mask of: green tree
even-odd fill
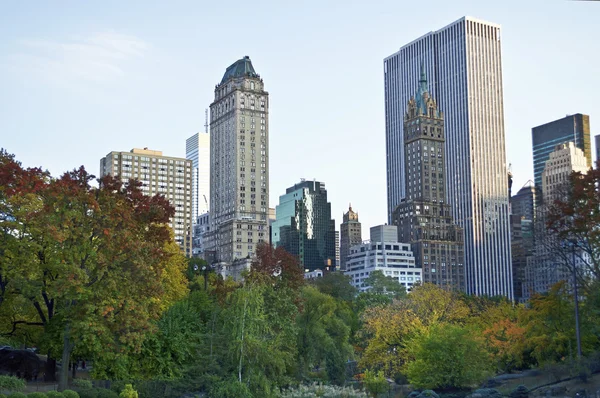
[[[447,324],[436,324],[421,333],[416,334],[411,340],[407,351],[412,359],[407,362],[405,369],[409,382],[417,388],[438,389],[464,388],[479,383],[489,376],[491,365],[490,360],[481,340],[468,329],[459,325]]]
[[[317,365],[325,363],[328,376],[332,382],[342,385],[345,381],[345,364],[352,356],[352,348],[349,342],[351,330],[344,315],[347,307],[339,303],[332,297],[322,293],[312,286],[306,286],[302,291],[302,308],[297,318],[298,334],[297,346],[298,350],[298,363],[300,374],[305,375],[308,370]]]
[[[355,298],[358,292],[358,289],[351,285],[351,277],[341,272],[330,272],[325,274],[322,278],[317,278],[312,280],[312,284],[321,292],[329,295],[336,299],[348,302],[352,302]]]
[[[4,333],[15,334],[20,328],[41,327],[43,333],[39,341],[32,343],[49,349],[50,363],[54,354],[61,353],[63,363],[59,387],[65,389],[69,362],[72,353],[91,358],[107,355],[117,357],[127,351],[139,350],[146,332],[171,302],[179,300],[186,292],[184,275],[185,261],[181,253],[174,249],[171,232],[167,224],[174,210],[162,196],[149,197],[143,194],[138,183],[132,181],[125,184],[111,177],[104,177],[97,189],[89,184],[94,177],[81,168],[54,179],[36,170],[24,170],[12,157],[2,153],[0,157],[0,212],[3,216],[0,250],[3,254],[0,269],[3,297],[27,304],[20,319],[13,315],[8,317],[9,329]]]
[[[389,385],[384,375],[384,372],[380,370],[378,372],[367,370],[365,370],[363,382],[367,391],[375,398],[376,398],[381,394],[388,392],[389,389]]]

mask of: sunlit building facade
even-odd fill
[[[333,270],[336,265],[336,240],[335,221],[331,217],[331,205],[327,200],[327,193],[324,182],[310,181],[304,180],[287,189],[285,194],[280,196],[279,203],[276,207],[276,219],[271,226],[271,242],[276,247],[282,247],[287,251],[297,257],[307,273],[317,269],[324,270]]]
[[[437,31],[431,32],[402,47],[399,51],[384,60],[388,212],[391,223],[394,210],[406,196],[404,140],[404,117],[409,99],[418,89],[421,63],[429,79],[429,91],[445,114],[446,152],[446,201],[450,203],[454,220],[464,231],[466,288],[470,294],[513,297],[509,219],[508,187],[504,127],[500,26],[469,17],[464,17]]]

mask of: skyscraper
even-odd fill
[[[120,176],[121,180],[138,179],[142,184],[141,190],[147,195],[152,196],[159,194],[164,195],[175,209],[175,214],[171,221],[171,226],[174,230],[175,240],[180,246],[186,256],[191,256],[192,252],[191,234],[192,230],[192,161],[180,158],[164,156],[161,151],[134,148],[129,152],[111,152],[100,160],[100,176],[110,175],[115,176]]]
[[[569,269],[571,256],[564,257],[564,242],[549,231],[546,226],[546,215],[555,200],[566,200],[568,193],[568,186],[571,174],[576,171],[585,174],[588,170],[588,156],[572,142],[566,142],[555,146],[553,150],[549,155],[541,176],[543,197],[543,204],[537,207],[535,225],[535,255],[528,258],[525,270],[525,280],[523,288],[524,299],[529,298],[531,293],[543,293],[548,291],[551,286],[562,280],[572,283]],[[576,262],[581,270],[589,258],[583,250],[577,249]]]
[[[514,297],[515,301],[523,301],[523,287],[526,277],[526,268],[528,262],[534,254],[534,217],[536,206],[536,188],[530,179],[511,199],[511,248],[513,277]]]
[[[327,192],[325,188],[325,184],[317,181],[308,181],[304,180],[287,189],[285,194],[280,196],[279,203],[276,208],[276,221],[271,224],[272,244],[276,247],[282,247],[291,254],[296,255],[306,271],[312,271],[336,266],[335,234],[335,220],[331,219],[331,205],[327,200]]]
[[[395,209],[393,219],[398,228],[399,241],[411,244],[417,268],[422,268],[423,281],[435,284],[445,289],[465,291],[465,285],[463,230],[454,223],[451,214],[451,205],[446,202],[446,185],[444,115],[438,108],[436,102],[429,94],[426,75],[423,66],[419,80],[420,84],[415,96],[408,101],[407,111],[404,118],[404,133],[406,197]]]
[[[268,94],[264,89],[263,81],[253,68],[250,58],[246,56],[228,67],[220,83],[216,86],[214,102],[210,106],[210,217],[211,223],[210,236],[207,242],[215,252],[216,261],[230,263],[235,260],[254,256],[258,242],[268,241],[268,225],[267,221],[269,193],[268,154]]]
[[[429,91],[445,114],[446,156],[446,201],[451,204],[454,219],[464,230],[466,285],[467,291],[472,294],[513,296],[511,268],[507,175],[503,110],[500,26],[468,17],[464,17],[437,31],[431,32],[406,45],[384,60],[388,209],[388,216],[391,222],[393,212],[405,196],[404,117],[410,97],[417,91],[421,62],[430,78]]]
[[[343,222],[340,226],[340,269],[345,270],[346,259],[349,253],[350,247],[357,245],[362,243],[362,236],[361,223],[359,222],[358,213],[354,212],[351,205],[350,205],[347,213],[343,214]]]
[[[192,183],[192,216],[195,224],[199,215],[209,212],[210,182],[210,135],[206,132],[200,132],[194,134],[186,140],[186,158],[192,161],[193,172]]]
[[[549,158],[549,154],[554,151],[557,145],[567,142],[574,142],[576,147],[582,150],[587,162],[587,168],[592,166],[590,127],[589,116],[581,114],[575,114],[532,128],[532,135],[534,172],[534,180],[538,195],[537,196],[538,203],[543,198],[542,181],[542,174]]]

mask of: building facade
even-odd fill
[[[204,258],[206,260],[205,254],[207,242],[204,238],[210,231],[210,213],[206,212],[198,216],[193,224],[192,241],[192,256]]]
[[[281,247],[298,258],[306,272],[313,271],[317,269],[324,271],[334,269],[336,265],[335,234],[335,220],[331,219],[331,205],[327,200],[327,192],[325,188],[325,184],[317,181],[309,181],[304,180],[287,189],[285,194],[280,196],[279,203],[276,207],[276,219],[271,226],[271,242],[276,247]]]
[[[269,163],[269,146],[268,123],[269,97],[265,90],[263,81],[255,71],[250,59],[246,56],[228,67],[220,83],[216,86],[214,102],[210,106],[210,230],[208,240],[214,253],[217,262],[230,263],[237,259],[251,258],[255,255],[257,243],[268,241]]]
[[[534,227],[535,237],[535,255],[528,258],[525,273],[525,281],[523,285],[523,300],[528,299],[532,293],[543,293],[548,291],[552,285],[564,280],[572,285],[570,268],[572,259],[571,254],[564,254],[569,251],[564,247],[564,243],[560,241],[549,232],[546,227],[546,215],[555,200],[566,200],[568,193],[568,184],[570,180],[570,175],[574,172],[579,172],[585,174],[588,170],[588,158],[585,153],[572,142],[567,142],[555,146],[554,151],[550,153],[541,177],[543,200],[543,204],[537,207]],[[578,267],[583,268],[587,260],[586,254],[579,250],[576,256],[576,263]]]
[[[408,101],[407,111],[404,118],[404,147],[406,196],[396,208],[393,215],[394,224],[398,226],[398,241],[410,243],[418,267],[422,269],[423,281],[435,284],[445,289],[465,291],[465,276],[463,230],[455,224],[451,214],[451,207],[446,200],[446,184],[444,114],[439,110],[435,101],[429,94],[426,74],[423,67],[419,81],[420,84],[415,96]]]
[[[210,191],[210,135],[206,132],[202,133],[196,133],[186,140],[186,159],[191,160],[193,169],[192,186],[192,214],[194,222],[196,221],[198,216],[204,213],[208,213],[210,209],[209,205]]]
[[[586,159],[587,168],[592,167],[592,158],[589,115],[575,114],[532,128],[532,135],[534,174],[534,178],[535,186],[538,192],[538,202],[543,199],[543,193],[542,174],[545,168],[550,155],[555,149],[557,145],[567,142],[574,142],[576,147],[582,150]]]
[[[422,271],[416,264],[410,245],[405,243],[399,243],[397,238],[398,232],[395,226],[386,225],[371,228],[370,241],[351,247],[348,257],[344,274],[350,276],[352,285],[362,292],[370,289],[367,280],[371,273],[375,271],[381,271],[385,276],[390,277],[397,281],[410,291],[413,285],[422,281]],[[374,239],[383,237],[389,238],[383,241]]]
[[[349,211],[343,214],[343,221],[340,225],[340,247],[339,245],[340,259],[339,264],[341,270],[345,270],[346,259],[352,246],[360,244],[362,241],[362,233],[361,224],[359,221],[358,213],[354,212],[351,205],[349,205]]]
[[[421,63],[430,79],[429,91],[445,114],[446,181],[445,200],[450,203],[454,220],[464,231],[466,286],[468,293],[479,295],[500,295],[513,297],[510,246],[509,213],[503,105],[500,26],[468,17],[464,17],[437,31],[431,32],[402,47],[399,51],[384,60],[388,208],[390,223],[394,211],[406,195],[404,139],[404,117],[410,97],[418,90]]]
[[[526,278],[526,271],[528,259],[535,255],[534,247],[534,218],[536,207],[536,190],[533,181],[528,181],[511,199],[511,248],[513,275],[514,299],[519,302],[524,301],[523,288]]]
[[[120,177],[123,182],[133,178],[143,183],[141,188],[144,194],[151,196],[159,194],[165,197],[175,209],[175,214],[170,224],[174,232],[175,240],[179,245],[186,256],[190,257],[192,253],[192,161],[182,158],[163,156],[161,151],[134,148],[129,152],[111,152],[100,160],[100,176],[111,175]]]

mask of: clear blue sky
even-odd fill
[[[350,201],[363,223],[363,238],[368,238],[368,227],[386,222],[386,182],[382,60],[404,44],[466,15],[502,24],[505,122],[508,160],[515,176],[514,193],[532,176],[531,127],[577,112],[590,114],[593,135],[600,120],[600,29],[600,3],[556,0],[498,1],[313,1],[292,2],[282,1],[72,1],[0,1],[0,144],[28,166],[42,165],[56,175],[81,165],[97,175],[100,159],[110,151],[146,147],[174,156],[185,156],[185,138],[204,129],[204,111],[213,99],[213,90],[229,64],[248,54],[270,93],[270,205],[277,205],[279,195],[302,177],[325,181],[337,225]]]

